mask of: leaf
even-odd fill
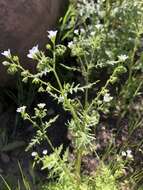
[[[24,146],[25,144],[25,142],[23,141],[16,141],[9,143],[3,147],[1,151],[8,152],[6,151],[11,151],[20,147]]]
[[[80,69],[79,69],[75,67],[70,67],[63,64],[60,64],[61,66],[70,71],[76,71],[81,72]]]

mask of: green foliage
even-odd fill
[[[61,21],[61,26],[59,31],[48,31],[49,44],[46,47],[48,54],[38,49],[38,45],[33,47],[29,52],[27,56],[37,62],[36,70],[37,74],[32,74],[30,71],[26,70],[20,65],[18,57],[11,54],[10,50],[3,52],[7,60],[2,63],[8,67],[8,72],[12,74],[20,72],[24,84],[31,80],[33,85],[38,87],[38,93],[48,93],[58,104],[62,105],[63,109],[70,113],[71,117],[67,124],[68,129],[71,136],[75,158],[73,162],[69,161],[70,153],[68,149],[63,153],[63,147],[54,148],[49,138],[47,129],[58,119],[58,115],[52,118],[47,121],[47,111],[46,104],[42,103],[38,104],[34,109],[34,115],[28,114],[25,105],[17,109],[17,112],[20,112],[24,120],[28,120],[36,130],[36,134],[31,140],[26,150],[28,150],[40,144],[44,141],[47,141],[53,152],[49,155],[44,151],[41,157],[37,152],[33,152],[34,164],[42,164],[42,170],[48,170],[49,183],[42,187],[45,190],[92,190],[97,189],[102,190],[118,190],[120,182],[118,181],[123,175],[124,164],[122,163],[122,159],[116,160],[113,167],[109,166],[102,163],[95,173],[90,176],[84,175],[81,169],[82,165],[82,161],[85,156],[94,154],[99,159],[96,151],[95,136],[94,132],[100,121],[102,115],[110,113],[112,108],[116,109],[120,106],[119,114],[121,118],[127,113],[130,103],[138,93],[141,88],[142,84],[139,80],[138,72],[142,72],[142,56],[136,57],[137,51],[141,46],[141,36],[143,32],[143,5],[142,1],[136,0],[116,0],[98,0],[96,3],[92,0],[84,0],[70,5],[65,17]],[[59,73],[61,67],[74,74],[77,74],[77,82],[64,80]],[[66,53],[75,60],[76,66],[63,62]],[[54,82],[48,78],[54,77]],[[102,77],[103,72],[105,72],[105,76]],[[121,80],[124,76],[124,81]],[[116,97],[114,94],[118,94]]]
[[[1,187],[5,190],[13,190],[13,188],[16,190],[21,190],[21,188],[24,188],[26,190],[32,190],[30,181],[28,180],[23,171],[19,162],[18,163],[18,164],[22,180],[22,182],[21,184],[19,180],[18,179],[17,186],[12,188],[3,177],[1,174],[0,177],[3,181],[4,185],[5,183],[5,188],[3,187]]]
[[[112,173],[111,168],[110,168],[102,163],[99,166],[99,167],[96,172],[96,173],[91,176],[83,176],[82,180],[82,184],[80,186],[76,185],[77,183],[73,181],[70,182],[68,178],[64,179],[67,180],[63,182],[59,181],[47,184],[47,185],[42,186],[42,189],[44,190],[48,190],[52,189],[53,190],[62,190],[62,189],[66,190],[66,189],[70,190],[74,189],[75,190],[117,190],[119,189],[117,180],[117,176]],[[118,169],[118,172],[121,172],[121,170],[119,171]],[[70,178],[71,180],[71,177]]]
[[[96,181],[92,182],[95,184],[94,189],[101,190],[118,190],[115,176],[112,173],[110,169],[111,168],[106,167],[108,166],[102,165],[101,165],[99,170],[97,172],[94,180]]]

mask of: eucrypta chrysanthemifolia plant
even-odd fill
[[[132,49],[133,41],[136,37],[136,35],[133,31],[135,26],[131,25],[129,30],[128,30],[125,22],[123,22],[125,27],[123,31],[118,29],[118,24],[122,26],[122,22],[123,20],[127,21],[127,12],[131,22],[131,11],[126,12],[127,5],[130,5],[130,11],[138,8],[133,1],[128,4],[128,1],[121,0],[113,2],[100,0],[95,5],[94,1],[88,1],[84,0],[82,4],[77,4],[77,11],[70,7],[62,23],[61,31],[58,34],[57,31],[48,31],[48,37],[50,42],[46,47],[50,53],[48,57],[43,51],[39,50],[38,45],[32,48],[27,56],[37,62],[37,74],[32,74],[29,70],[25,70],[19,62],[19,58],[12,55],[10,50],[1,53],[8,59],[2,63],[8,67],[8,73],[13,73],[20,72],[24,82],[32,80],[33,85],[37,85],[39,93],[48,93],[57,103],[62,105],[64,110],[68,111],[71,115],[71,120],[66,124],[71,135],[74,148],[75,159],[74,162],[69,162],[69,151],[67,149],[62,157],[61,156],[62,146],[58,148],[53,147],[46,130],[57,120],[58,116],[56,116],[48,121],[44,119],[47,115],[47,111],[45,103],[39,103],[35,109],[34,107],[35,112],[33,116],[28,114],[24,105],[17,109],[25,120],[29,120],[37,131],[35,136],[31,141],[26,149],[28,150],[37,144],[39,144],[46,139],[54,152],[48,156],[46,150],[43,151],[43,157],[40,157],[37,152],[33,152],[35,163],[42,161],[43,165],[42,169],[47,169],[50,171],[49,175],[58,182],[54,188],[49,184],[50,190],[55,189],[63,189],[67,190],[80,189],[88,189],[88,182],[83,183],[85,176],[82,175],[81,170],[82,158],[86,155],[92,152],[95,152],[96,147],[94,130],[99,122],[100,117],[100,113],[107,113],[112,103],[113,98],[110,94],[110,87],[118,81],[119,76],[127,71],[124,65],[125,62],[130,74],[131,70],[128,60],[133,59]],[[57,61],[58,56],[62,56],[68,50],[70,50],[72,56],[76,57],[78,65],[77,67],[68,66],[61,63],[59,65],[72,72],[76,71],[82,74],[83,83],[74,83],[62,81],[57,71],[59,64]],[[103,86],[98,88],[98,81],[94,81],[94,79],[91,75],[94,70],[99,70],[105,67],[109,72],[109,77]],[[65,27],[67,32],[62,38],[63,41],[67,36],[71,39],[67,45],[59,44],[56,43],[56,37],[64,31]],[[43,79],[51,73],[55,79],[55,84]],[[92,98],[89,96],[91,91],[96,88],[96,92]],[[118,16],[120,23],[116,23]],[[76,94],[80,93],[82,98]],[[131,55],[127,56],[131,51]],[[139,36],[142,31],[139,31]],[[77,21],[79,17],[80,22]]]
[[[65,184],[65,189],[70,186],[75,189],[80,188],[81,184],[81,164],[83,156],[84,156],[90,152],[94,151],[95,147],[94,143],[95,137],[93,133],[92,134],[92,129],[95,128],[99,121],[100,116],[99,111],[107,112],[111,102],[112,98],[108,89],[108,86],[112,84],[117,80],[118,76],[126,71],[123,65],[123,62],[119,59],[116,67],[104,86],[98,91],[97,95],[93,99],[89,101],[89,91],[96,85],[97,81],[90,83],[88,78],[89,74],[93,67],[94,61],[91,56],[90,62],[89,59],[89,54],[96,49],[96,43],[99,43],[97,38],[91,34],[87,39],[88,41],[88,46],[92,49],[88,51],[84,49],[79,40],[76,44],[72,42],[68,43],[68,48],[71,48],[72,53],[77,56],[77,58],[80,62],[81,72],[85,80],[85,85],[82,86],[79,84],[61,82],[57,72],[56,56],[63,54],[67,47],[63,45],[57,44],[55,42],[57,31],[50,31],[48,36],[51,41],[51,45],[47,45],[48,49],[53,54],[50,57],[46,56],[44,52],[40,51],[37,46],[33,47],[29,52],[28,57],[32,59],[37,61],[37,74],[31,74],[30,71],[26,70],[20,65],[18,57],[11,54],[10,50],[3,52],[3,55],[8,59],[2,63],[8,67],[8,72],[13,73],[20,71],[23,78],[23,82],[27,82],[31,78],[33,85],[35,84],[39,86],[38,92],[46,92],[56,100],[58,104],[62,104],[63,108],[67,111],[71,113],[71,119],[68,123],[68,128],[71,134],[75,152],[76,158],[74,163],[68,163],[68,149],[64,154],[62,158],[60,157],[61,153],[62,147],[58,148],[54,148],[49,139],[47,132],[47,130],[58,117],[51,118],[48,122],[43,120],[47,114],[47,110],[44,103],[39,103],[35,109],[34,107],[35,114],[31,117],[26,111],[25,105],[17,109],[17,112],[20,112],[24,120],[28,120],[32,123],[33,127],[37,129],[36,135],[31,141],[26,149],[28,150],[37,144],[40,144],[43,140],[47,140],[53,151],[52,155],[46,155],[47,151],[43,151],[44,156],[42,158],[35,152],[31,155],[35,156],[35,161],[38,162],[43,161],[43,169],[49,168],[51,176],[59,176],[59,180],[61,184]],[[55,87],[50,81],[44,81],[42,77],[47,75],[50,73],[52,73],[59,87]],[[84,101],[80,101],[82,100],[77,97],[72,99],[72,95],[79,92],[83,92]],[[85,39],[84,34],[79,35],[77,34],[79,38]],[[40,122],[36,123],[38,118]]]

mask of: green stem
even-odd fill
[[[63,89],[59,78],[56,71],[56,57],[55,48],[55,44],[52,45],[54,45],[53,50],[53,64],[54,62],[53,67],[53,72],[59,86],[61,92],[62,92],[62,88]]]
[[[46,139],[50,146],[53,152],[56,153],[56,156],[58,157],[61,164],[63,168],[63,169],[68,176],[70,176],[70,180],[71,178],[73,181],[74,184],[75,182],[70,172],[68,169],[69,168],[66,168],[64,163],[62,159],[59,154],[57,154],[55,150],[54,146],[53,146],[51,141],[50,140],[48,136],[46,136]]]
[[[86,88],[85,93],[85,107],[87,107],[88,103],[88,88]],[[85,81],[86,79],[86,85],[88,85],[88,80],[89,82],[88,77],[87,75]]]
[[[108,79],[104,87],[103,86],[100,92],[99,92],[96,98],[92,101],[87,110],[88,113],[94,104],[100,97],[103,93],[105,89],[106,89],[110,82],[110,80],[112,77],[113,75],[114,77],[114,72],[113,74],[109,79],[109,81]]]
[[[81,150],[83,149],[79,150],[78,149],[76,162],[75,165],[76,163],[75,167],[76,171],[75,169],[76,178],[78,183],[78,186],[81,182],[81,166],[83,154],[83,150]]]
[[[79,128],[80,128],[80,124],[79,119],[76,112],[75,111],[69,100],[65,97],[66,98],[66,102],[71,112],[74,119],[74,122],[75,120],[78,127]],[[77,160],[76,169],[77,179],[80,179],[81,162],[82,157],[82,153],[80,150],[77,154]],[[63,91],[63,87],[62,86],[59,78],[56,72],[55,68],[55,64],[54,63],[53,72],[59,86],[61,92]]]
[[[86,66],[85,71],[86,69],[85,78],[85,85],[87,86],[89,82],[89,67],[88,62],[85,55],[84,54]],[[85,93],[85,107],[87,107],[88,103],[88,88],[86,88]]]
[[[80,183],[80,177],[81,167],[81,163],[83,151],[81,150],[79,150],[77,154],[76,167],[76,174],[79,181]]]
[[[77,178],[77,179],[79,182],[80,184],[80,177],[81,167],[81,163],[83,152],[84,151],[80,150],[78,151],[77,152],[77,159],[75,165],[76,163],[75,167],[76,171],[75,170]],[[67,98],[66,102],[70,110],[75,122],[76,122],[76,124],[80,130],[81,126],[81,125],[78,117],[76,112],[75,111],[73,107],[68,100]]]
[[[61,92],[62,92],[63,89],[59,78],[55,70],[53,70],[53,72],[58,84]]]
[[[130,84],[132,77],[133,72],[133,68],[132,68],[134,64],[135,53],[136,53],[138,46],[138,44],[140,36],[138,33],[137,36],[135,40],[135,43],[133,51],[131,57],[131,62],[129,66],[129,75],[127,83],[129,82],[129,84]]]
[[[54,153],[55,151],[55,149],[50,140],[48,136],[46,136],[46,139],[51,148]]]

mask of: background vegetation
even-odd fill
[[[97,0],[96,2],[92,0],[83,0],[80,2],[71,2],[67,11],[64,17],[60,19],[58,31],[48,31],[48,42],[44,51],[39,50],[38,45],[34,46],[29,52],[27,56],[37,63],[35,75],[28,70],[25,70],[20,63],[18,56],[12,55],[10,50],[4,52],[1,54],[7,58],[3,63],[7,68],[10,74],[16,74],[18,78],[18,97],[11,92],[11,97],[15,97],[15,101],[17,105],[16,123],[10,133],[4,130],[1,134],[1,151],[10,152],[23,145],[29,157],[29,163],[32,159],[32,164],[29,168],[29,174],[25,174],[23,169],[20,163],[18,164],[21,175],[17,183],[12,186],[4,176],[0,176],[5,185],[5,189],[24,189],[28,190],[32,189],[55,190],[103,190],[143,190],[143,145],[142,137],[143,133],[142,122],[142,97],[143,83],[142,79],[143,63],[142,43],[143,25],[143,2],[138,0]],[[63,141],[57,141],[59,135],[62,137]],[[19,130],[20,126],[25,126],[26,129]],[[27,135],[30,130],[30,134],[26,140]],[[51,101],[54,103],[49,107]],[[56,143],[53,138],[55,136]]]

